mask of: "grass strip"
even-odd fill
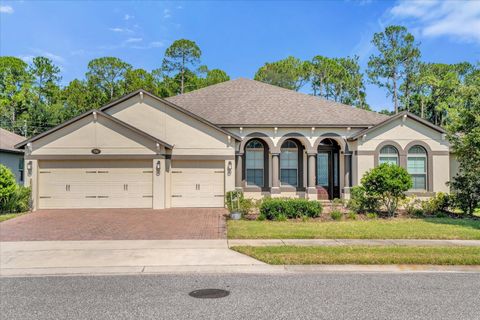
[[[278,265],[297,265],[320,264],[376,264],[380,265],[385,264],[418,264],[441,265],[480,265],[480,247],[443,247],[385,246],[381,247],[361,246],[347,246],[335,247],[313,246],[308,247],[290,246],[274,246],[262,247],[238,246],[231,248],[236,251],[242,253],[269,264]]]
[[[330,222],[312,221],[287,221],[283,222],[273,221],[250,221],[242,220],[236,221],[228,220],[228,238],[233,239],[449,239],[480,240],[480,220],[468,219],[438,218],[426,218],[424,219],[384,219],[357,221],[334,221]]]

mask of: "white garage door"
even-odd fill
[[[152,208],[152,166],[151,161],[41,161],[39,165],[39,207],[44,209],[51,208]]]
[[[177,161],[172,161],[171,176],[171,207],[224,207],[224,161]]]

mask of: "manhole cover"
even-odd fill
[[[189,295],[195,298],[207,299],[211,299],[222,298],[227,296],[231,293],[229,291],[220,289],[203,289],[199,290],[196,290],[189,293]]]

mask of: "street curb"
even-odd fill
[[[57,268],[32,268],[26,269],[16,268],[4,269],[0,270],[0,278],[21,277],[62,276],[87,276],[118,275],[150,275],[173,274],[246,274],[284,275],[305,274],[334,273],[443,273],[480,273],[480,265],[470,266],[415,265],[226,265],[222,266],[214,265],[203,265],[201,266],[143,266],[127,267],[91,267]]]

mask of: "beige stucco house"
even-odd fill
[[[194,207],[224,207],[224,192],[241,188],[247,197],[258,198],[263,196],[296,197],[316,199],[348,198],[350,187],[359,183],[363,174],[379,163],[392,162],[407,168],[414,182],[412,192],[424,197],[440,191],[448,191],[446,183],[457,168],[451,159],[444,130],[409,113],[403,113],[390,117],[248,79],[237,79],[166,99],[161,99],[141,90],[123,97],[97,110],[93,110],[17,145],[25,150],[26,185],[32,186],[34,208],[101,208],[122,207],[145,208]]]

